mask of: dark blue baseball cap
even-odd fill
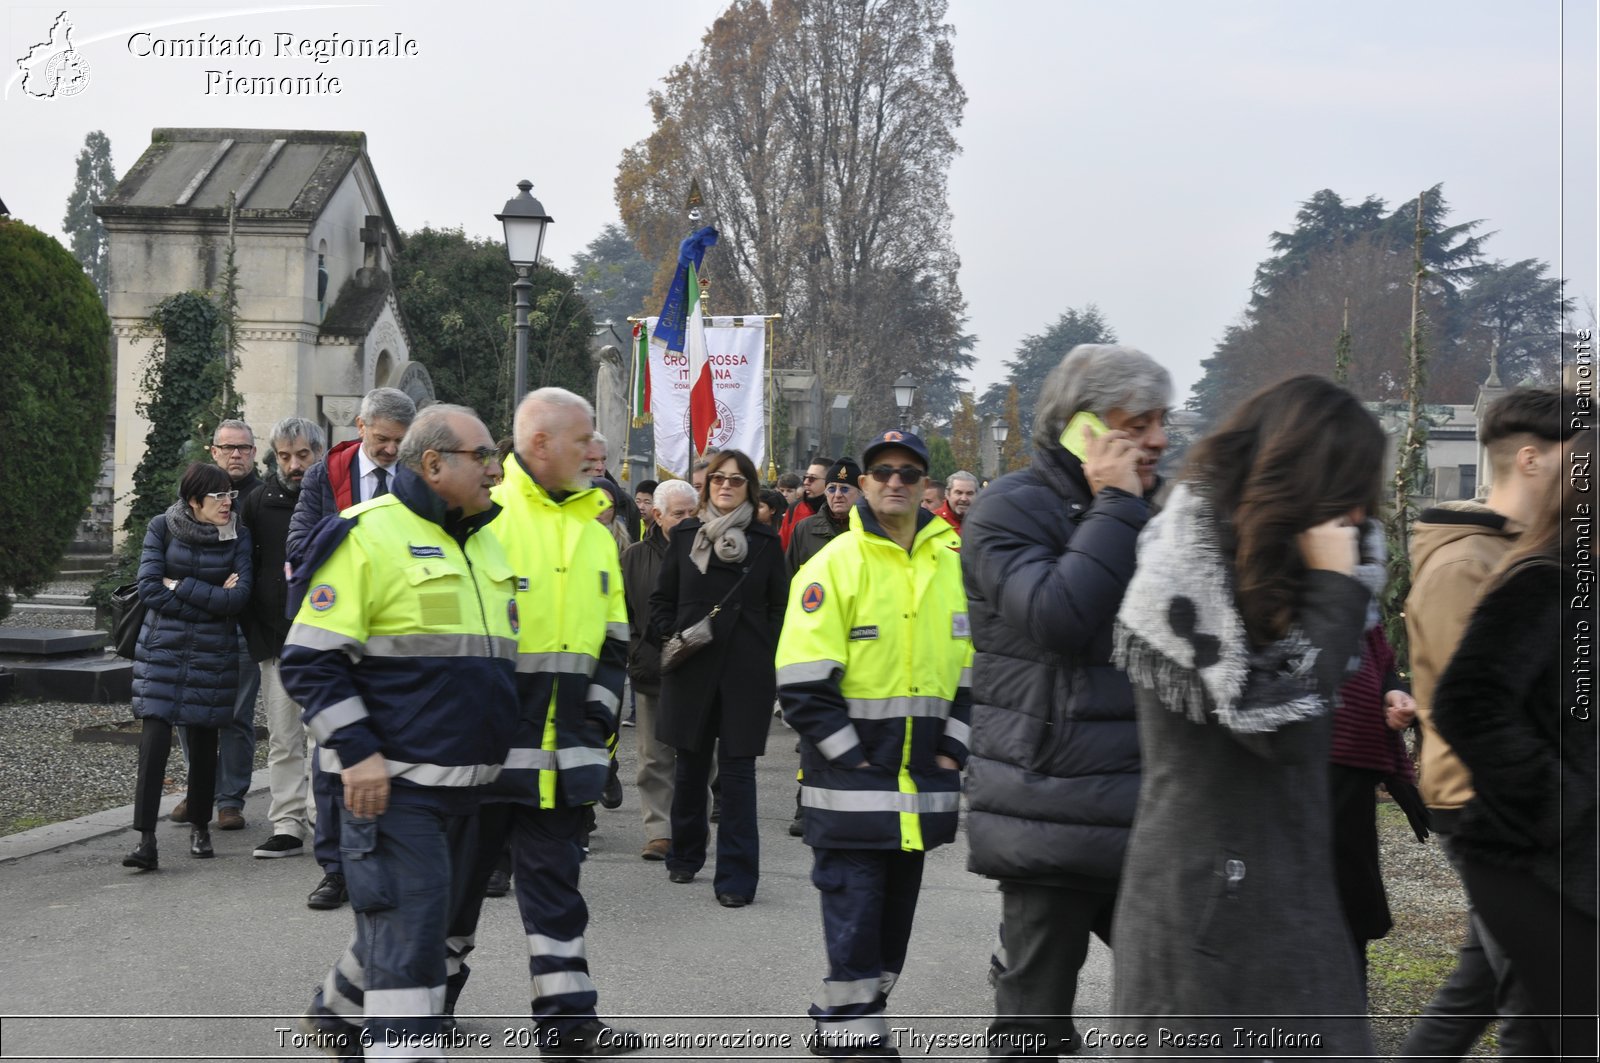
[[[862,461],[863,469],[871,467],[875,455],[886,449],[898,447],[908,450],[917,456],[925,471],[929,469],[931,465],[928,448],[918,436],[910,432],[895,430],[884,431],[863,450]]]

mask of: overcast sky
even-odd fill
[[[1337,4],[1276,0],[951,0],[957,72],[970,97],[950,185],[955,241],[979,359],[974,384],[993,383],[1023,337],[1044,330],[1063,309],[1096,302],[1121,338],[1167,363],[1185,394],[1224,328],[1239,315],[1271,231],[1291,228],[1298,203],[1325,187],[1353,200],[1372,193],[1394,205],[1441,181],[1455,221],[1485,218],[1492,258],[1541,258],[1569,281],[1582,326],[1596,297],[1596,6],[1592,0],[1346,0]],[[125,174],[160,125],[362,130],[394,216],[402,229],[459,225],[472,235],[499,235],[493,216],[525,175],[554,218],[545,253],[563,267],[607,222],[618,220],[611,187],[620,152],[650,132],[647,92],[692,51],[724,0],[481,3],[394,0],[355,5],[105,3],[67,8],[91,81],[72,98],[34,99],[21,92],[13,62],[46,36],[62,5],[7,4],[0,195],[13,215],[57,235],[85,133],[102,128],[111,139],[117,175]],[[402,36],[416,40],[415,57],[311,60],[272,57],[278,32],[301,38]],[[209,68],[246,76],[329,75],[340,78],[341,94],[291,97],[207,93]],[[262,40],[263,56],[180,58],[132,55],[129,37],[143,30],[160,39],[245,36]]]

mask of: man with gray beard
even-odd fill
[[[311,834],[307,812],[309,783],[307,774],[305,730],[300,718],[302,709],[285,692],[279,674],[279,656],[292,622],[286,616],[287,584],[285,569],[289,528],[306,471],[323,458],[327,442],[320,426],[302,417],[288,417],[274,425],[268,438],[276,460],[266,474],[263,488],[243,498],[240,519],[251,530],[255,579],[245,627],[250,654],[260,667],[269,736],[268,766],[271,798],[269,813],[272,834],[253,851],[256,858],[267,859],[301,855]]]

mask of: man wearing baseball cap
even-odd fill
[[[795,576],[777,655],[779,696],[786,719],[802,737],[804,839],[814,850],[813,882],[819,890],[829,969],[810,1014],[816,1022],[819,1054],[848,1058],[892,1054],[886,1000],[904,967],[927,849],[954,840],[969,727],[971,646],[956,534],[948,524],[920,507],[920,483],[929,468],[928,448],[912,433],[893,431],[881,434],[863,453],[862,500],[849,511],[849,533],[832,539]]]

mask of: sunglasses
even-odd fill
[[[236,499],[239,493],[237,489],[206,493],[204,497],[219,501]]]
[[[850,485],[838,484],[830,484],[825,489],[825,493],[830,495],[837,494],[843,494],[847,493],[852,489]]]
[[[821,476],[808,474],[802,477],[802,483],[811,483],[821,479]]]
[[[497,449],[492,447],[481,447],[472,449],[447,449],[440,452],[442,453],[459,454],[471,456],[479,463],[485,466],[492,465],[499,454]]]
[[[748,481],[746,477],[741,474],[732,474],[714,473],[708,478],[713,485],[727,485],[736,488],[743,487]]]
[[[898,475],[902,484],[906,486],[912,486],[919,482],[926,474],[921,468],[911,465],[892,466],[886,465],[876,465],[867,470],[869,475],[878,483],[887,485],[893,476]]]

